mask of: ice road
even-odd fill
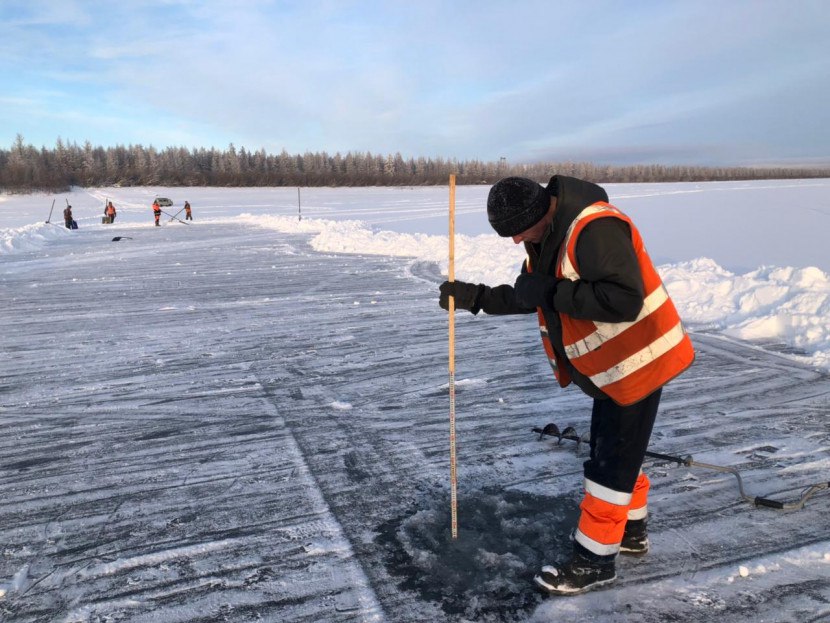
[[[556,389],[532,319],[457,316],[459,540],[449,539],[446,315],[436,305],[437,266],[392,257],[320,253],[308,247],[308,237],[228,222],[126,229],[128,239],[112,242],[114,229],[92,227],[3,258],[0,273],[2,351],[0,355],[0,619],[7,622],[86,621],[581,621],[818,621],[830,618],[830,495],[823,491],[793,513],[753,507],[739,498],[734,476],[649,460],[652,552],[642,560],[621,559],[614,587],[580,597],[544,600],[530,582],[539,565],[564,553],[581,495],[583,448],[537,437],[530,429],[550,422],[587,430],[591,403],[580,392]],[[692,336],[699,355],[691,370],[666,388],[650,450],[740,468],[747,492],[790,502],[813,483],[830,480],[830,375],[775,352],[698,330]]]

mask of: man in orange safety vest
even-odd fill
[[[160,217],[162,212],[159,204],[157,199],[153,201],[152,207],[154,216],[155,226],[160,226]]]
[[[590,458],[584,465],[585,490],[571,554],[565,562],[544,566],[534,579],[538,587],[551,594],[571,595],[609,584],[616,579],[615,561],[618,554],[643,556],[649,548],[646,526],[649,480],[641,470],[664,385],[692,365],[695,353],[676,309],[650,259],[639,232],[629,217],[609,203],[605,190],[593,183],[555,174],[546,188],[528,178],[510,177],[500,180],[490,190],[487,207],[489,223],[499,235],[524,244],[528,256],[514,285],[488,286],[457,281],[441,283],[439,304],[447,310],[449,296],[454,296],[456,309],[493,314],[537,313],[544,350],[561,387],[574,383],[594,400],[590,428]]]

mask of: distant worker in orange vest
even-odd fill
[[[185,201],[184,207],[185,213],[185,220],[193,220],[192,217],[192,212],[191,207],[188,201]]]
[[[154,215],[155,221],[155,226],[160,226],[160,217],[162,212],[157,200],[154,200],[152,207]]]
[[[494,287],[457,281],[441,283],[439,303],[446,310],[453,295],[456,308],[491,314],[537,314],[544,348],[560,387],[573,382],[593,400],[590,431],[590,459],[584,463],[585,491],[572,549],[567,560],[543,567],[534,579],[539,588],[553,595],[579,594],[615,581],[615,561],[618,554],[642,556],[649,551],[646,525],[649,480],[641,470],[664,385],[687,369],[694,360],[694,348],[630,218],[610,204],[603,188],[575,178],[554,175],[546,188],[528,178],[514,177],[503,178],[490,189],[487,205],[488,219],[495,232],[525,246],[528,257],[515,284]]]
[[[109,217],[109,222],[112,223],[115,221],[116,215],[116,210],[114,206],[111,201],[108,201],[107,207],[105,209],[105,215]]]

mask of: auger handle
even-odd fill
[[[783,509],[786,505],[782,502],[760,497],[755,497],[754,502],[755,506],[763,506],[776,509]]]
[[[669,455],[659,453],[650,451],[646,451],[645,454],[648,457],[655,458],[668,461],[677,463],[681,465],[690,465],[691,461],[691,457],[685,457],[685,458]]]

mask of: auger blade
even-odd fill
[[[548,423],[544,428],[539,431],[540,435],[540,441],[545,436],[557,437],[559,443],[561,441],[562,435],[555,423]]]

